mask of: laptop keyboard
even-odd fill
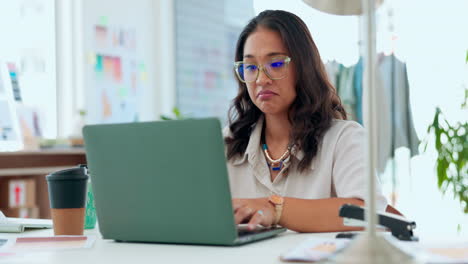
[[[253,230],[250,230],[244,227],[238,227],[237,229],[238,233],[238,237],[252,235],[260,233],[261,233],[267,232],[275,229],[277,228],[268,228],[260,227]]]

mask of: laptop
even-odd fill
[[[83,131],[87,161],[95,198],[95,204],[100,231],[104,239],[111,239],[119,241],[219,245],[238,245],[271,237],[285,231],[285,228],[261,228],[250,233],[235,225],[231,199],[220,120],[214,118],[115,124],[91,125],[85,126]]]

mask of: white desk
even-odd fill
[[[269,239],[237,247],[182,245],[139,243],[122,243],[101,239],[100,233],[96,230],[86,230],[85,235],[95,234],[97,238],[92,248],[86,249],[72,250],[42,253],[34,253],[11,257],[0,257],[0,263],[23,263],[78,264],[111,263],[115,264],[174,263],[215,263],[226,264],[230,263],[243,264],[253,263],[257,264],[264,263],[282,263],[279,259],[280,254],[297,245],[308,237],[334,237],[335,233],[300,234],[290,231]],[[40,231],[30,231],[20,234],[10,234],[0,233],[0,238],[23,236],[53,236],[53,230],[42,230]]]
[[[183,245],[147,243],[122,243],[101,239],[98,229],[84,231],[86,235],[95,235],[97,238],[92,248],[39,253],[31,253],[9,257],[0,257],[0,264],[29,263],[68,264],[92,264],[96,263],[103,264],[109,263],[116,264],[177,263],[230,264],[228,263],[243,264],[284,263],[278,258],[281,254],[296,246],[307,238],[313,237],[334,238],[336,233],[307,233],[302,234],[289,231],[272,238],[237,247],[211,246]],[[429,237],[420,240],[424,244],[436,242],[440,245],[456,242],[467,244],[467,237]],[[53,236],[53,230],[30,231],[20,234],[12,234],[0,233],[0,238],[36,236]]]

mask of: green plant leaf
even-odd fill
[[[171,117],[166,115],[162,115],[160,116],[161,120],[181,120],[186,119],[188,118],[181,114],[180,110],[176,107],[175,106],[172,110],[172,113],[174,117]]]
[[[161,120],[169,121],[167,120],[173,120],[173,119],[165,115],[162,115],[160,116]]]
[[[177,119],[180,119],[182,117],[181,114],[180,110],[176,107],[174,107],[173,110],[173,112]]]
[[[449,188],[453,191],[454,198],[459,200],[464,212],[468,214],[468,187],[466,183],[468,180],[468,122],[462,123],[458,122],[454,125],[450,124],[444,116],[440,108],[437,106],[432,123],[428,126],[427,130],[428,134],[434,134],[435,148],[438,153],[436,164],[437,180],[438,187],[444,195]],[[468,94],[468,90],[465,90],[465,103]],[[424,147],[425,152],[427,148],[428,142],[426,140]],[[446,139],[442,144],[443,137]]]

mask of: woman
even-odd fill
[[[363,145],[364,129],[356,122],[346,121],[347,115],[334,89],[328,80],[316,46],[304,22],[294,14],[284,11],[264,11],[250,21],[239,36],[235,57],[235,69],[239,84],[239,91],[233,102],[229,115],[229,127],[224,131],[232,196],[236,223],[248,223],[251,230],[257,225],[270,226],[278,224],[289,229],[301,232],[331,232],[353,229],[343,225],[338,213],[343,204],[363,205],[366,189],[364,167],[365,154]],[[386,200],[378,191],[378,209],[386,209]]]

